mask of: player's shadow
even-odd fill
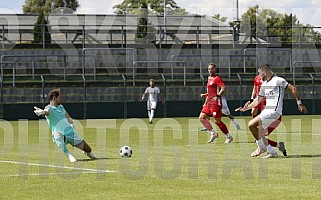
[[[81,159],[77,159],[77,163],[78,161],[83,162],[93,162],[99,160],[107,160],[118,159],[120,158],[111,158],[103,157],[103,158],[89,159],[91,158]]]
[[[313,155],[289,155],[285,157],[282,158],[310,158],[321,157],[321,154],[317,154]]]

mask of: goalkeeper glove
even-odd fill
[[[35,108],[34,112],[37,116],[44,115],[45,114],[45,110],[39,108],[35,106],[34,105],[34,110]]]

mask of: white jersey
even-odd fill
[[[148,97],[147,101],[152,101],[157,102],[158,94],[160,93],[160,89],[159,88],[155,86],[156,87],[151,88],[153,87],[150,87],[146,88],[145,93],[149,94],[148,95]]]
[[[289,84],[284,78],[276,76],[274,76],[268,81],[264,81],[261,86],[260,93],[259,91],[259,96],[265,97],[266,99],[266,105],[264,110],[274,111],[282,115],[283,104],[284,94],[285,90]]]

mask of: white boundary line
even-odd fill
[[[62,173],[34,173],[18,174],[12,174],[4,175],[0,175],[0,177],[16,177],[33,176],[42,176],[59,175],[65,175],[82,174],[90,174],[97,173],[99,172],[92,172],[86,171],[84,172],[78,172]],[[98,173],[102,173],[103,172],[101,172]]]
[[[117,171],[107,170],[101,170],[97,169],[83,168],[72,167],[56,165],[44,164],[33,163],[23,162],[11,161],[7,160],[2,160],[0,163],[5,163],[12,164],[23,165],[34,166],[45,167],[56,168],[65,169],[78,170],[90,172],[97,173],[114,173]]]

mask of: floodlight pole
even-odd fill
[[[166,0],[164,0],[164,6],[163,4],[164,8],[164,14],[163,12],[164,20],[164,33],[163,38],[167,44],[166,31],[167,27],[165,26],[167,26],[166,17]]]
[[[239,21],[239,2],[240,1],[236,0],[236,20]]]

